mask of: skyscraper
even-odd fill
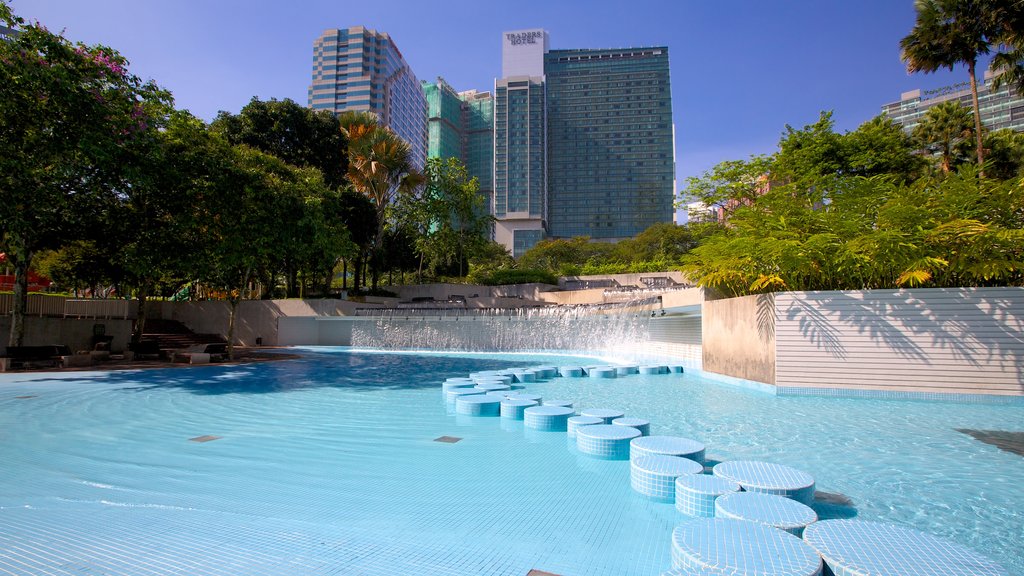
[[[589,236],[594,239],[617,240],[634,236],[654,224],[672,221],[675,186],[674,143],[667,47],[603,50],[551,50],[545,56],[545,73],[547,86],[548,166],[548,235],[555,237]]]
[[[427,153],[426,101],[418,80],[389,35],[359,26],[343,29],[327,29],[314,43],[314,56],[312,82],[308,91],[308,103],[311,108],[330,110],[337,114],[346,111],[367,111],[376,113],[382,124],[388,127],[410,144],[413,164],[418,167],[424,166]]]
[[[547,31],[536,29],[503,33],[503,78],[495,80],[494,129],[494,192],[495,240],[508,246],[517,257],[545,237],[589,236],[598,240],[616,240],[633,236],[655,223],[672,221],[675,190],[674,129],[672,119],[668,53],[667,47],[583,50],[550,50]]]
[[[428,106],[427,111],[428,141],[427,158],[457,158],[466,166],[469,176],[477,178],[481,195],[486,199],[490,211],[493,194],[493,99],[490,93],[473,90],[457,92],[441,77],[434,83],[423,82],[422,87]]]

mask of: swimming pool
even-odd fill
[[[505,419],[456,416],[441,398],[440,381],[472,371],[539,364],[590,363],[594,361],[535,355],[398,354],[319,349],[298,360],[264,364],[127,372],[0,375],[0,572],[19,574],[526,574],[531,568],[564,575],[658,574],[671,566],[671,531],[681,517],[672,504],[650,501],[630,490],[629,462],[597,460],[577,453],[563,433],[535,433]],[[708,460],[759,459],[790,465],[814,475],[820,491],[841,495],[815,505],[821,517],[851,517],[900,523],[964,544],[1003,564],[1012,574],[1023,575],[1024,459],[955,431],[963,429],[1023,431],[1024,406],[773,396],[707,381],[688,374],[610,379],[555,379],[526,386],[533,393],[575,401],[575,408],[614,408],[651,421],[651,434],[675,434],[705,441]],[[455,443],[434,442],[441,435],[463,439]]]

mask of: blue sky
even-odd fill
[[[929,89],[966,80],[966,71],[909,76],[899,57],[898,41],[912,29],[915,14],[912,0],[700,0],[532,1],[388,0],[259,2],[236,0],[14,0],[11,4],[18,15],[40,21],[73,40],[110,45],[130,59],[132,71],[173,91],[178,105],[208,120],[220,110],[236,112],[252,98],[291,98],[305,105],[312,64],[312,42],[324,29],[361,25],[389,33],[421,81],[443,76],[458,90],[490,88],[501,67],[501,31],[537,27],[549,30],[552,48],[588,48],[667,45],[670,53],[679,185],[721,161],[772,151],[786,125],[801,126],[816,121],[819,110],[833,110],[838,129],[850,130],[879,113],[882,104],[900,99],[901,92],[917,88]]]

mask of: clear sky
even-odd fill
[[[679,184],[722,161],[772,151],[786,125],[801,126],[816,121],[819,110],[832,110],[840,131],[851,130],[879,113],[882,104],[898,100],[901,92],[917,88],[930,89],[966,80],[965,70],[909,76],[900,60],[898,42],[914,26],[913,0],[594,0],[590,1],[340,0],[12,0],[15,13],[64,32],[72,40],[110,45],[130,59],[132,72],[172,90],[178,105],[210,121],[220,109],[236,112],[252,98],[290,98],[304,105],[311,76],[313,40],[325,29],[361,25],[389,33],[421,81],[442,76],[458,90],[490,89],[501,68],[501,32],[538,26],[549,30],[552,48],[669,46]]]

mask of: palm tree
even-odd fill
[[[935,105],[928,109],[920,123],[913,130],[913,136],[920,141],[925,149],[940,154],[940,165],[942,172],[948,174],[951,170],[954,150],[962,143],[971,138],[974,132],[972,125],[971,112],[957,101],[948,101]]]
[[[342,130],[349,140],[349,158],[348,177],[354,188],[373,200],[377,215],[377,230],[372,243],[371,254],[378,257],[382,243],[387,217],[387,210],[399,192],[412,192],[424,179],[411,163],[411,146],[389,129],[379,124],[375,114],[367,112],[345,112],[339,118]],[[373,289],[377,284],[377,270],[374,264]],[[373,262],[380,261],[374,257]]]
[[[984,156],[976,72],[976,66],[978,58],[989,53],[993,45],[998,43],[1004,32],[1006,14],[1015,0],[915,0],[917,19],[914,29],[900,42],[902,59],[911,73],[921,72],[932,73],[941,68],[947,68],[952,71],[957,64],[967,65],[973,104],[977,158],[979,166],[983,165]]]

